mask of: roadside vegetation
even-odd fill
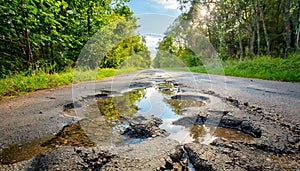
[[[300,60],[300,5],[299,0],[277,0],[263,1],[259,0],[245,1],[232,1],[228,0],[214,1],[205,1],[188,0],[184,1],[179,1],[184,9],[187,3],[192,6],[184,11],[169,27],[165,33],[164,38],[160,41],[156,57],[153,62],[153,67],[158,68],[178,69],[182,70],[214,74],[222,74],[235,76],[275,80],[299,82],[300,78],[299,72]]]
[[[82,71],[71,69],[62,72],[52,73],[46,73],[43,71],[32,72],[29,74],[24,73],[26,72],[15,74],[6,78],[0,79],[0,97],[7,96],[11,97],[12,96],[16,96],[31,92],[38,90],[57,87],[59,86],[66,85],[83,81],[99,79],[106,77],[113,76],[117,74],[121,74],[123,73],[135,71],[137,68],[116,69],[112,68],[102,68],[104,69],[92,70],[86,70]],[[76,75],[76,82],[73,81],[74,75]]]
[[[221,75],[242,77],[281,81],[296,82],[300,83],[300,53],[292,54],[285,58],[276,57],[268,56],[256,56],[251,58],[247,58],[242,60],[234,59],[229,59],[222,61],[218,60],[217,62],[213,62],[199,65],[200,66],[191,66],[189,67],[181,61],[177,59],[177,63],[175,65],[162,67],[162,69],[171,70],[183,71],[190,72],[196,72],[200,73]],[[197,55],[193,57],[198,58]]]
[[[204,66],[189,67],[189,71],[196,72],[214,74],[222,74],[230,76],[234,76],[251,78],[255,78],[271,80],[285,81],[296,82],[300,82],[300,54],[293,54],[286,58],[276,58],[269,56],[255,57],[251,59],[246,59],[242,61],[232,59],[225,60],[227,61],[222,62],[222,67],[209,67],[208,69]]]
[[[75,1],[63,0],[54,0],[40,1],[26,0],[22,1],[16,0],[11,0],[8,4],[3,1],[0,5],[0,64],[0,97],[5,96],[14,96],[42,89],[51,88],[72,83],[73,75],[76,82],[101,78],[135,70],[140,67],[145,68],[149,67],[150,63],[150,52],[146,46],[145,38],[135,32],[137,27],[136,23],[136,19],[130,9],[126,4],[127,0],[120,0],[116,1],[108,0],[79,0]]]

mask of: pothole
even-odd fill
[[[30,159],[40,153],[48,150],[55,147],[62,146],[66,146],[87,147],[91,147],[95,145],[89,138],[81,127],[79,123],[74,123],[65,126],[64,128],[55,135],[51,136],[48,136],[33,140],[11,145],[1,151],[0,156],[0,164],[10,164]]]
[[[231,129],[232,127],[218,127],[218,125],[213,125],[202,123],[200,125],[197,117],[201,110],[210,100],[207,96],[199,94],[188,95],[186,94],[182,94],[179,85],[170,81],[163,82],[156,82],[150,87],[148,83],[146,87],[140,88],[142,83],[133,83],[134,87],[140,87],[124,93],[120,96],[116,96],[104,98],[97,101],[98,107],[101,114],[110,125],[112,131],[111,136],[114,136],[115,141],[111,139],[110,142],[120,145],[125,144],[133,144],[141,142],[149,138],[153,138],[157,136],[162,136],[176,140],[181,143],[188,143],[192,142],[208,144],[219,137],[225,139],[243,141],[249,141],[253,139],[250,135],[248,135],[237,129]],[[190,121],[184,124],[179,124],[177,123],[188,118],[186,115],[193,116],[189,117]],[[228,112],[221,112],[222,115],[218,116],[220,118]],[[95,137],[99,142],[103,142],[102,139]],[[89,126],[84,128],[93,132]],[[100,117],[96,114],[92,120]]]
[[[138,89],[133,89],[132,91],[126,92],[121,96],[112,97],[108,97],[103,99],[97,100],[98,107],[101,114],[108,118],[119,118],[120,116],[127,115],[133,115],[137,112],[138,108],[135,103],[144,96],[144,90],[145,89],[142,88]]]
[[[199,143],[208,144],[212,142],[214,140],[218,138],[223,138],[221,139],[228,140],[243,141],[248,142],[254,139],[253,138],[253,137],[249,135],[245,134],[238,130],[225,128],[221,127],[217,127],[212,125],[192,125],[190,131],[191,129],[191,133],[190,133],[194,140],[194,142]]]
[[[0,154],[0,164],[10,164],[30,159],[41,152],[47,151],[48,149],[47,147],[43,147],[42,144],[47,141],[51,139],[53,137],[44,137],[46,138],[37,139],[30,141],[20,143],[11,145],[3,149],[1,153]]]
[[[216,125],[205,124],[206,118],[199,115],[203,107],[211,103],[211,99],[207,96],[199,93],[191,95],[183,94],[178,84],[168,81],[151,84],[133,83],[132,90],[125,92],[120,95],[116,93],[108,93],[102,96],[97,96],[97,98],[85,98],[84,103],[71,103],[64,106],[64,110],[76,108],[85,108],[85,117],[77,123],[66,125],[56,136],[50,136],[35,140],[9,146],[1,151],[0,156],[0,160],[1,164],[9,164],[29,159],[42,152],[58,146],[72,146],[91,147],[98,143],[102,145],[115,146],[121,146],[127,144],[136,144],[151,138],[159,137],[165,137],[176,140],[182,144],[189,143],[199,143],[208,144],[219,137],[228,140],[250,141],[252,137],[236,129],[224,128],[231,122],[221,122],[226,125],[220,128]],[[245,123],[244,127],[248,129],[250,124]],[[185,155],[181,162],[187,160]],[[224,115],[226,112],[220,112]],[[192,166],[186,166],[192,169]]]

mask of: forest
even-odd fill
[[[132,33],[136,28],[135,19],[132,12],[126,4],[127,0],[95,0],[93,1],[87,0],[1,0],[0,9],[1,20],[0,37],[0,56],[0,77],[5,77],[12,74],[22,72],[30,73],[33,71],[43,70],[48,73],[63,71],[66,68],[74,66],[82,49],[88,40],[99,30],[119,20],[126,20],[126,27],[122,27],[122,31]],[[128,56],[141,51],[147,51],[144,38],[139,35],[132,34],[129,38],[123,40],[110,51],[103,56],[101,62],[97,67],[112,68],[117,68]],[[143,53],[149,57],[144,59],[150,61],[150,53]]]
[[[202,63],[195,55],[195,51],[190,49],[188,39],[193,36],[190,30],[202,34],[212,45],[222,60],[233,59],[243,60],[261,56],[268,56],[272,58],[286,58],[290,55],[299,56],[300,18],[300,0],[242,0],[238,1],[232,0],[178,0],[181,4],[181,8],[183,12],[169,28],[166,33],[164,38],[159,45],[157,57],[153,65],[164,64],[164,57],[166,53],[161,53],[166,50],[168,53],[178,57],[188,66],[197,66]]]

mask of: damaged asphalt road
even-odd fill
[[[21,97],[0,101],[0,117],[0,170],[144,170],[186,170],[190,169],[199,170],[298,170],[300,166],[300,84],[252,79],[220,76],[185,72],[154,70],[144,70],[95,81],[85,82],[53,89],[38,91]],[[145,111],[152,115],[122,116],[125,109],[120,110],[121,116],[110,119],[98,116],[99,110],[95,101],[112,97],[117,97],[133,89],[141,89],[146,103],[147,92],[156,90],[150,88],[154,85],[158,86],[157,92],[158,98],[169,98],[167,106],[173,106],[172,110],[180,113],[167,124],[166,115],[153,115],[151,109]],[[23,160],[6,160],[5,154],[12,144],[20,144],[48,136],[65,135],[59,131],[71,123],[79,123],[87,136],[96,144],[92,147],[69,145],[65,139],[58,145],[31,155],[26,156]],[[120,143],[123,136],[140,139],[130,143]],[[150,103],[154,110],[158,105],[154,101]],[[139,105],[136,112],[142,112]],[[185,139],[177,138],[185,136],[190,137]],[[182,131],[173,131],[176,127]],[[187,105],[182,100],[189,100]],[[200,106],[188,105],[195,104]]]

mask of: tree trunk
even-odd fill
[[[12,22],[13,26],[16,36],[17,34],[18,40],[18,44],[20,48],[22,51],[23,55],[27,54],[26,53],[25,48],[24,50],[24,46],[21,42],[22,39],[21,39],[19,30],[17,29],[16,24],[13,20]]]
[[[251,4],[251,7],[249,13],[252,14],[251,21],[248,23],[250,23],[249,26],[249,36],[250,34],[249,41],[249,51],[250,55],[253,55],[254,54],[254,50],[255,34],[255,17],[252,17],[255,16],[254,4]]]
[[[52,66],[53,66],[55,62],[54,53],[53,44],[51,40],[50,42],[50,48],[51,58],[51,62]]]
[[[265,39],[267,46],[267,53],[269,56],[270,52],[270,47],[268,37],[268,35],[265,23],[264,17],[264,13],[259,5],[258,9],[259,7],[259,11],[262,17],[263,30],[264,30]]]
[[[29,36],[29,29],[26,28],[24,32],[25,32],[26,43],[27,47],[27,55],[29,64],[31,65],[32,63],[33,54],[32,53],[30,41]]]
[[[250,48],[250,53],[251,55],[254,54],[254,49],[255,35],[255,30],[256,29],[252,28],[251,33],[250,43],[250,47],[249,50]]]
[[[259,9],[258,11],[259,6],[259,2],[257,2],[255,9],[256,16],[255,14],[256,25],[257,29],[256,27],[257,35],[257,54],[260,55],[260,24],[259,22],[260,18]]]
[[[297,36],[296,39],[296,47],[299,48],[299,44],[300,34],[300,16],[299,14],[298,23],[299,23],[298,26],[298,30],[296,36]]]
[[[286,44],[287,52],[291,47],[291,31],[290,16],[290,0],[285,0],[284,10],[285,22],[286,39]]]
[[[21,0],[20,3],[22,7],[22,14],[23,22],[25,29],[23,30],[25,39],[26,40],[26,44],[27,50],[26,48],[27,53],[26,54],[28,62],[32,68],[31,64],[32,66],[32,55],[33,57],[30,44],[29,34],[29,30],[27,26],[25,13],[24,9],[25,8],[23,7],[27,5],[22,3],[24,2]]]
[[[238,34],[239,38],[239,43],[240,53],[240,57],[244,58],[243,46],[242,41],[242,31],[240,26],[239,31],[239,36]]]

